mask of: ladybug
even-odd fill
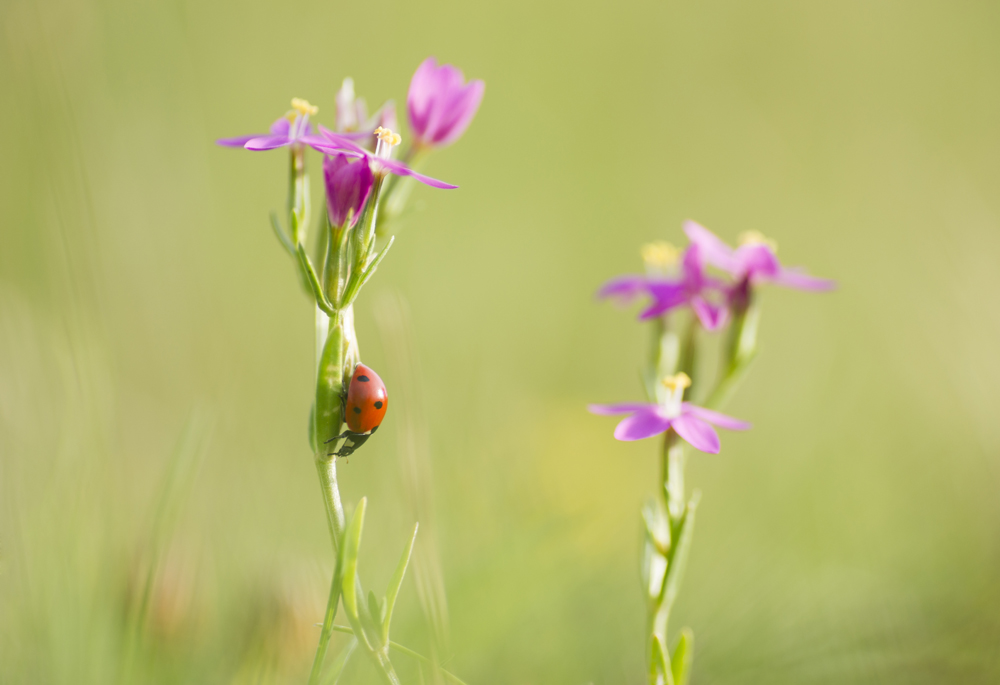
[[[388,401],[386,388],[380,377],[367,365],[357,363],[347,391],[343,414],[348,430],[325,442],[329,443],[344,438],[348,440],[339,450],[330,454],[338,456],[349,456],[363,444],[379,427],[386,413]]]

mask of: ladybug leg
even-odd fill
[[[335,441],[345,438],[351,437],[357,435],[351,431],[347,430],[341,434],[334,437],[330,439],[325,441],[324,444],[328,444]]]

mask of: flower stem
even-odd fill
[[[340,588],[341,580],[339,563],[337,563],[333,576],[321,634],[309,680],[309,685],[318,685],[323,665],[333,630],[333,622],[336,614],[340,596]]]

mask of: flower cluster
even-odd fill
[[[699,492],[686,501],[684,489],[685,443],[702,452],[716,454],[722,446],[714,427],[746,431],[751,425],[716,411],[738,385],[756,354],[759,307],[755,293],[757,286],[768,283],[809,291],[831,290],[835,283],[780,264],[775,243],[756,233],[744,234],[738,248],[731,247],[705,228],[690,220],[683,227],[690,242],[683,252],[663,241],[647,245],[642,252],[646,274],[617,277],[601,287],[598,296],[627,302],[643,296],[650,300],[638,318],[654,324],[654,344],[645,376],[648,401],[588,406],[592,413],[602,415],[627,415],[616,427],[613,437],[626,442],[664,435],[658,496],[642,510],[647,534],[643,548],[642,575],[647,594],[648,626],[646,649],[650,683],[686,683],[690,672],[693,632],[683,629],[671,656],[667,648],[667,622],[677,594],[691,540]],[[714,332],[729,329],[714,387],[700,406],[684,400],[685,391],[692,388],[702,331]],[[678,317],[686,308],[691,314]]]
[[[467,82],[459,69],[430,58],[422,63],[412,78],[406,105],[413,140],[397,158],[402,139],[397,129],[395,106],[389,101],[369,117],[364,100],[355,96],[353,80],[345,79],[337,95],[334,129],[313,123],[320,110],[303,99],[292,99],[291,108],[271,125],[269,132],[217,140],[218,145],[260,151],[286,148],[290,154],[287,228],[272,214],[272,225],[283,247],[294,260],[300,280],[316,305],[315,318],[317,345],[315,395],[309,423],[309,437],[320,482],[336,560],[335,571],[309,684],[336,681],[339,674],[324,665],[332,632],[336,629],[351,631],[386,684],[400,683],[388,654],[390,646],[400,648],[389,639],[393,607],[414,545],[412,536],[381,603],[372,592],[365,593],[356,571],[366,500],[362,499],[348,519],[337,484],[337,457],[352,454],[376,433],[389,399],[377,373],[362,363],[354,321],[353,305],[364,285],[369,281],[393,244],[394,236],[384,236],[386,219],[398,214],[414,181],[436,188],[451,189],[458,187],[417,172],[414,168],[427,153],[454,143],[465,131],[478,110],[485,89],[482,80]],[[306,152],[310,149],[322,153],[325,208],[319,229],[310,237],[310,202]],[[350,628],[333,625],[341,601]],[[353,646],[338,659],[341,669]]]

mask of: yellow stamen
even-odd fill
[[[672,392],[685,389],[691,386],[691,379],[685,372],[680,372],[672,376],[665,377],[661,382],[667,388]]]
[[[306,100],[298,98],[293,98],[291,101],[291,106],[300,116],[315,116],[318,112],[318,107],[312,105]]]
[[[374,135],[381,141],[391,147],[397,146],[401,143],[401,139],[400,135],[393,132],[389,129],[380,126],[374,131]]]
[[[768,246],[773,252],[777,252],[777,242],[766,237],[758,231],[747,231],[740,234],[739,239],[739,245],[755,245],[762,244]]]
[[[642,246],[641,251],[642,258],[647,267],[664,269],[672,266],[677,263],[679,256],[679,251],[676,247],[669,243],[664,241],[656,241]]]

